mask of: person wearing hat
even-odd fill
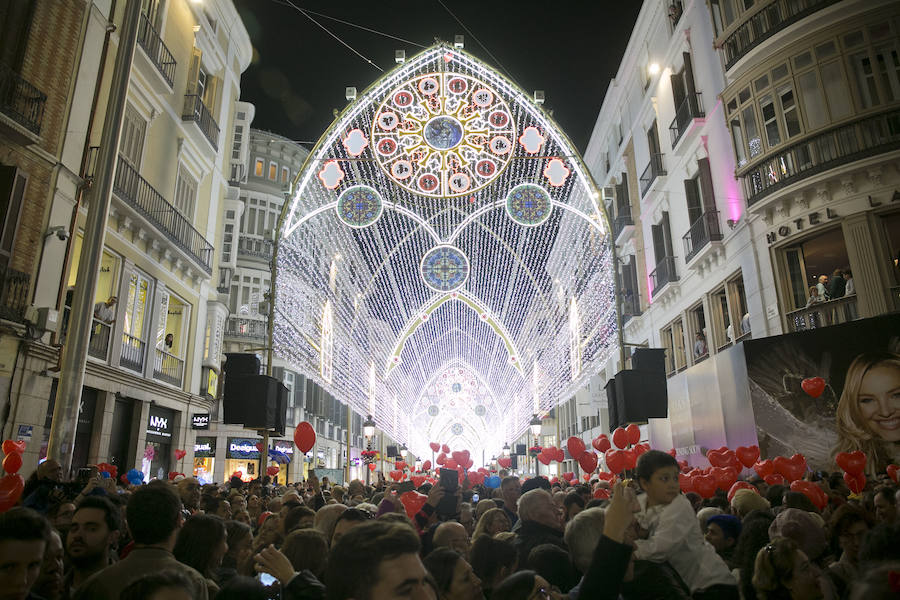
[[[732,513],[741,519],[754,510],[770,511],[771,507],[770,503],[757,492],[749,489],[739,489],[734,495],[731,501],[731,505]]]
[[[719,555],[731,569],[736,567],[732,562],[733,555],[736,544],[741,531],[741,521],[736,516],[722,514],[710,517],[707,521],[707,527],[705,536],[705,540],[711,544]]]

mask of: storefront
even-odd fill
[[[239,477],[246,482],[258,477],[259,459],[260,454],[256,444],[261,443],[261,438],[250,438],[228,437],[227,442],[225,468],[224,473],[227,480],[232,474],[239,473]]]
[[[203,484],[214,482],[214,474],[216,447],[216,437],[197,437],[194,444],[193,475]]]
[[[290,481],[291,465],[294,459],[294,445],[291,441],[283,440],[276,440],[273,445],[275,450],[284,454],[289,461],[283,464],[275,461],[278,467],[279,465],[279,472],[277,476],[277,483],[285,484]]]
[[[175,411],[152,404],[149,409],[148,421],[146,428],[146,444],[143,451],[142,462],[142,470],[146,480],[158,479],[167,480],[171,467],[172,445],[172,437],[175,420]]]

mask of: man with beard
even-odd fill
[[[108,498],[97,496],[89,496],[80,503],[74,514],[66,542],[66,551],[71,567],[64,580],[64,587],[70,595],[74,595],[75,590],[92,575],[110,565],[112,561],[113,552],[118,540],[121,527],[121,512]]]

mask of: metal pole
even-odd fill
[[[70,474],[75,441],[75,436],[87,354],[93,322],[93,304],[104,244],[105,231],[117,161],[119,144],[140,13],[140,0],[128,0],[125,7],[123,23],[119,31],[119,41],[99,151],[94,185],[90,193],[90,205],[86,223],[66,341],[62,353],[60,375],[48,445],[48,457],[59,461],[65,474]]]

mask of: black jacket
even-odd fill
[[[537,546],[543,544],[554,544],[566,550],[568,550],[563,538],[563,531],[532,521],[527,521],[523,520],[520,525],[514,543],[518,553],[520,570],[526,568],[528,556],[532,549]]]

